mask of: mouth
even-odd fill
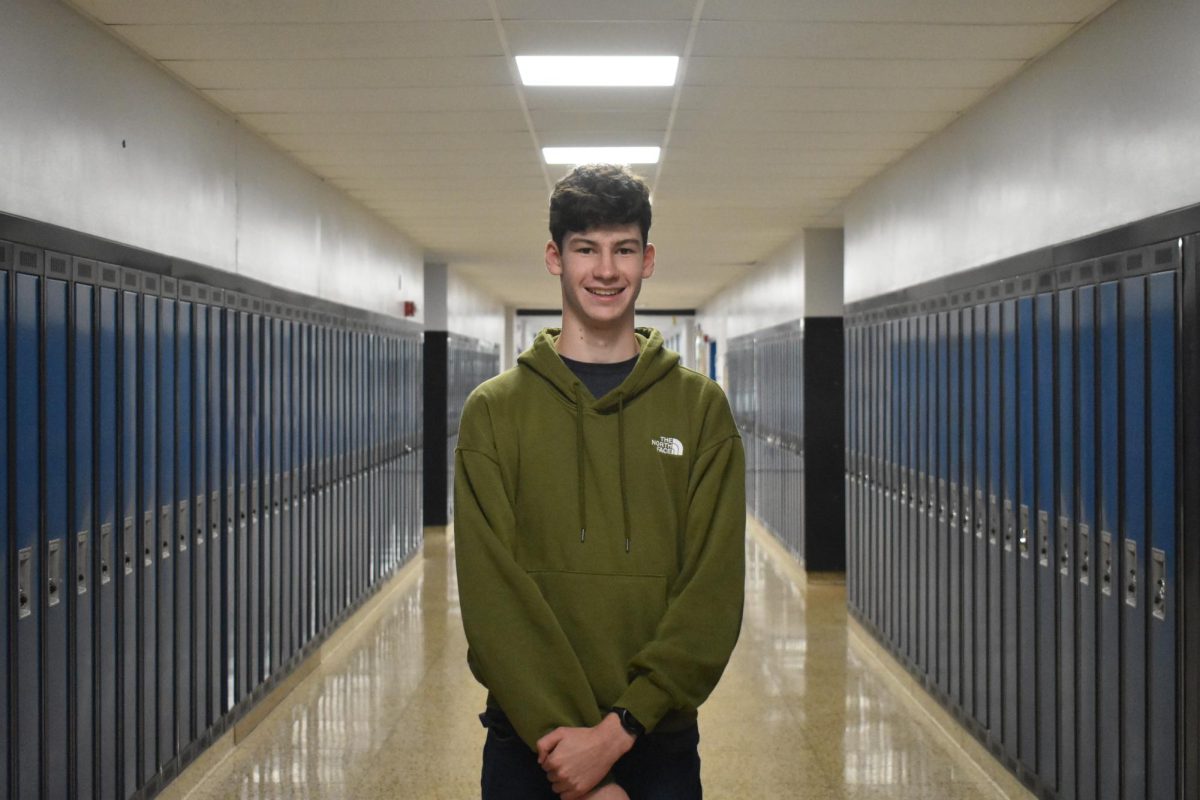
[[[585,288],[592,295],[599,297],[613,297],[620,294],[625,290],[622,288]]]

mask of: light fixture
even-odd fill
[[[530,56],[515,56],[523,84],[527,86],[609,86],[660,87],[675,85],[679,58],[675,56]]]
[[[546,163],[552,165],[573,165],[595,163],[633,164],[657,164],[660,157],[660,148],[656,146],[652,147],[627,147],[608,146],[604,147],[543,147],[543,155]]]

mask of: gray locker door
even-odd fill
[[[1034,299],[1026,295],[1017,301],[1016,361],[1017,365],[1016,469],[1015,504],[1017,511],[1016,556],[1009,562],[1015,565],[1015,606],[1017,626],[1017,651],[1014,687],[1016,691],[1018,756],[1029,771],[1037,775],[1037,695],[1038,681],[1037,658],[1037,579],[1033,514],[1036,509],[1034,470],[1035,442],[1035,330]]]
[[[961,469],[962,479],[959,512],[962,565],[961,595],[962,599],[961,624],[961,704],[966,717],[976,717],[975,670],[976,640],[980,632],[976,615],[976,552],[974,502],[976,482],[976,470],[975,364],[974,309],[968,305],[959,311],[961,336],[960,404],[961,412]]]
[[[961,393],[960,311],[956,308],[948,313],[946,332],[946,356],[947,360],[945,400],[946,406],[945,418],[947,425],[945,461],[948,470],[947,481],[948,501],[946,534],[949,548],[948,578],[949,582],[948,657],[948,690],[951,702],[961,708],[963,704],[962,685],[963,594],[962,589],[964,576],[963,541],[960,525],[960,507],[961,469],[960,448],[962,440],[960,399]]]
[[[12,255],[12,244],[0,241],[0,542],[4,542],[0,549],[0,641],[5,643],[6,648],[10,646],[10,600],[16,600],[10,576],[9,543],[14,540],[9,527],[9,460],[11,452],[8,438],[9,420],[8,390],[9,386],[9,271]],[[9,791],[9,767],[12,746],[9,696],[11,657],[0,660],[0,746],[0,786]]]
[[[98,621],[95,642],[97,663],[96,796],[104,800],[117,797],[120,765],[118,737],[121,730],[118,717],[121,668],[118,658],[119,636],[118,587],[122,576],[118,498],[118,481],[122,469],[119,446],[118,388],[119,384],[118,337],[119,269],[109,265],[100,265],[101,286],[98,290],[96,360],[97,368],[96,465],[97,515],[96,581]]]
[[[211,514],[209,494],[215,483],[210,481],[209,460],[210,437],[209,420],[209,296],[207,287],[197,287],[193,315],[192,347],[193,459],[192,469],[193,557],[193,657],[195,684],[192,712],[193,724],[190,739],[198,740],[213,721],[209,716],[210,668],[210,598],[214,600],[221,595],[209,593],[213,565],[211,554],[216,542],[210,541],[210,526],[216,520]]]
[[[193,661],[193,555],[196,547],[192,536],[193,460],[193,378],[192,373],[193,303],[183,298],[192,296],[192,286],[180,284],[176,312],[176,390],[174,406],[175,450],[175,529],[174,544],[175,574],[175,610],[173,624],[175,663],[173,691],[177,752],[183,753],[194,738],[193,717],[195,683]]]
[[[1076,596],[1075,579],[1077,558],[1074,546],[1076,490],[1075,340],[1075,289],[1063,288],[1057,294],[1057,359],[1054,383],[1057,391],[1058,537],[1058,659],[1059,679],[1058,702],[1059,738],[1059,792],[1064,800],[1076,800],[1076,734],[1078,723],[1075,698],[1078,687],[1076,676]]]
[[[992,543],[990,508],[986,499],[992,495],[991,424],[989,414],[992,405],[989,391],[991,384],[991,354],[988,323],[989,305],[983,303],[980,291],[973,311],[974,383],[973,393],[974,403],[974,526],[974,638],[975,650],[973,660],[975,694],[974,717],[984,729],[991,729],[990,681],[991,623],[992,615],[989,603],[992,588],[990,562]]]
[[[1036,478],[1037,482],[1035,532],[1037,583],[1037,715],[1038,767],[1040,780],[1047,786],[1058,786],[1058,727],[1057,702],[1060,692],[1057,673],[1057,586],[1055,518],[1055,412],[1054,395],[1055,377],[1054,362],[1055,304],[1053,293],[1043,292],[1036,297]]]
[[[139,679],[140,655],[137,644],[140,621],[140,586],[143,560],[139,550],[138,523],[140,479],[139,464],[140,345],[138,292],[139,278],[135,272],[121,271],[122,289],[119,295],[119,399],[120,517],[119,619],[120,721],[120,770],[118,786],[120,795],[127,797],[140,786],[140,740],[141,722],[138,711],[141,685]]]
[[[158,496],[157,633],[156,640],[158,652],[155,676],[158,690],[157,752],[159,769],[172,760],[176,755],[174,661],[175,591],[175,566],[174,549],[175,527],[175,367],[176,313],[173,282],[165,278],[161,282],[163,296],[159,299],[158,378]]]
[[[1077,629],[1078,643],[1075,680],[1077,688],[1077,796],[1081,798],[1098,797],[1097,733],[1100,721],[1097,715],[1096,629],[1098,604],[1099,552],[1096,520],[1097,456],[1096,368],[1096,286],[1086,285],[1077,289],[1077,422],[1076,429],[1078,440],[1077,545],[1078,578],[1076,586]]]
[[[1120,612],[1119,570],[1120,526],[1119,484],[1120,446],[1119,392],[1120,386],[1119,359],[1119,286],[1114,280],[1100,284],[1098,296],[1097,350],[1098,354],[1097,396],[1099,417],[1097,450],[1099,535],[1096,552],[1099,581],[1097,645],[1098,795],[1102,800],[1117,800],[1121,791],[1120,698]]]

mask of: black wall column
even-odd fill
[[[445,526],[449,523],[448,502],[448,469],[446,444],[449,433],[447,427],[448,333],[444,331],[426,331],[424,335],[424,434],[423,513],[425,526]]]
[[[804,322],[803,357],[804,368],[805,496],[805,569],[810,572],[844,572],[846,567],[845,513],[844,502],[844,382],[843,344],[844,326],[842,317],[806,317]]]

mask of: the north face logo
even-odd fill
[[[652,446],[660,453],[665,455],[682,456],[684,451],[683,444],[677,439],[665,436],[651,440]]]

